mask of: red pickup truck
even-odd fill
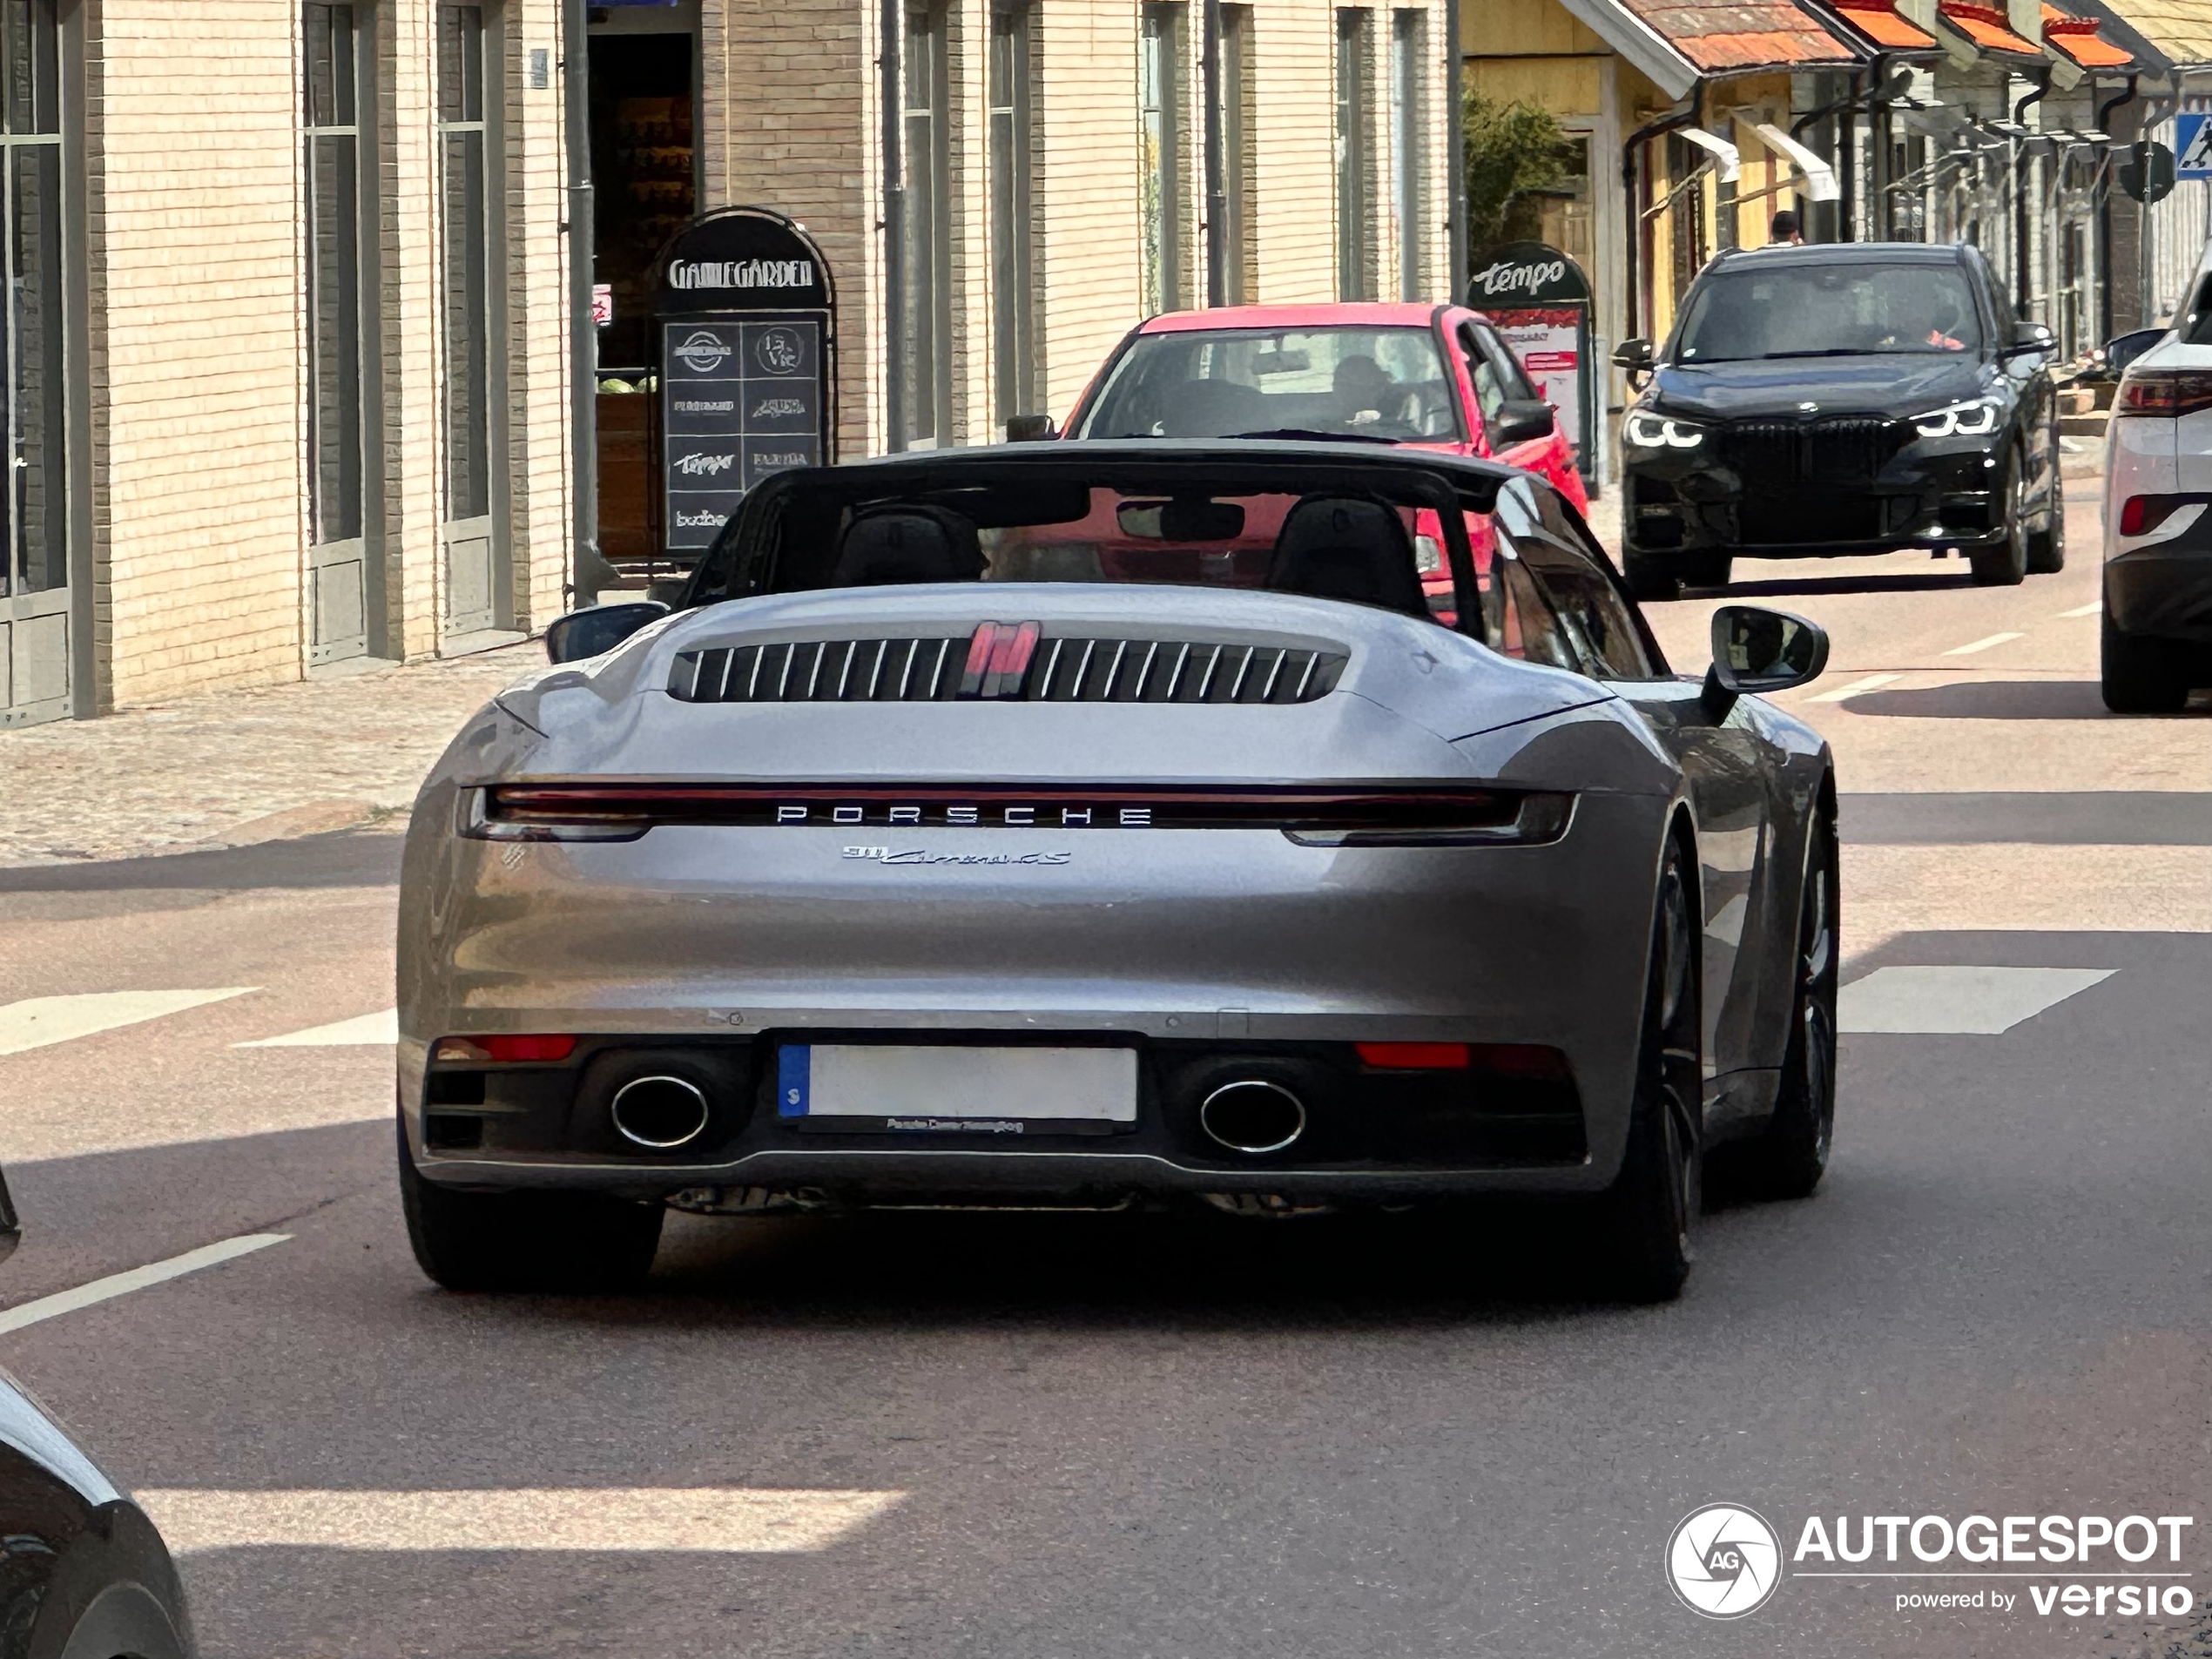
[[[1543,475],[1582,511],[1588,500],[1568,435],[1487,318],[1466,307],[1413,303],[1335,303],[1217,308],[1156,315],[1127,335],[1081,395],[1065,426],[1068,437],[1294,437],[1340,442],[1379,441],[1496,459]],[[1442,598],[1451,585],[1434,536],[1416,534],[1425,583]],[[1476,535],[1478,563],[1487,565],[1487,536]]]

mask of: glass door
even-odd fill
[[[510,606],[493,503],[502,493],[491,389],[503,364],[495,320],[494,259],[498,150],[494,139],[495,78],[482,5],[468,3],[438,5],[437,127],[442,208],[443,394],[441,410],[444,454],[445,639],[505,627]]]
[[[4,376],[5,489],[0,489],[0,726],[24,725],[71,714],[73,686],[87,668],[73,657],[71,524],[65,381],[68,352],[63,271],[64,219],[58,27],[54,0],[6,0],[0,6],[0,251],[8,302],[0,316],[0,374]]]

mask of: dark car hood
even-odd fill
[[[1814,402],[1819,413],[1877,413],[1894,418],[1910,416],[1977,395],[2003,376],[1973,354],[1891,354],[1843,357],[1803,357],[1662,367],[1657,370],[1649,407],[1669,413],[1720,420],[1771,415],[1797,416],[1816,413],[1802,406]]]

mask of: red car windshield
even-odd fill
[[[1181,331],[1139,335],[1123,356],[1073,436],[1089,438],[1223,438],[1291,433],[1399,442],[1453,442],[1461,436],[1457,405],[1434,335],[1424,327],[1329,326],[1302,330]]]

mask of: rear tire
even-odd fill
[[[1997,547],[1973,550],[1969,556],[1973,581],[1979,585],[2017,585],[2024,580],[2028,566],[2027,534],[2022,504],[2023,480],[2021,462],[2016,454],[2009,466],[2005,491],[2004,538]]]
[[[2150,713],[2178,711],[2185,706],[2191,689],[2188,657],[2185,650],[2175,642],[2128,635],[2115,627],[2107,607],[2101,622],[2101,691],[2107,709],[2119,713]]]
[[[1703,1143],[1701,1022],[1696,940],[1690,923],[1691,903],[1681,846],[1671,839],[1660,879],[1635,1090],[1626,1153],[1616,1181],[1601,1201],[1605,1218],[1599,1233],[1608,1255],[1604,1276],[1610,1289],[1625,1301],[1662,1303],[1678,1296],[1694,1258],[1693,1234],[1702,1206]]]
[[[1622,577],[1632,597],[1642,602],[1672,601],[1680,598],[1682,583],[1679,571],[1672,561],[1655,554],[1624,548],[1622,563]]]
[[[2066,556],[2065,510],[2062,477],[2056,472],[2058,463],[2054,444],[2053,496],[2044,527],[2030,535],[2026,551],[2026,568],[2027,574],[2054,574],[2063,570]]]
[[[1836,827],[1824,805],[1811,826],[1805,876],[1793,952],[1795,994],[1791,1008],[1791,1028],[1774,1116],[1764,1136],[1747,1149],[1750,1174],[1758,1187],[1773,1197],[1800,1198],[1811,1195],[1824,1174],[1832,1141],[1837,1071],[1837,1008],[1839,961],[1838,910],[1839,863]]]
[[[428,1277],[448,1290],[458,1291],[589,1293],[630,1290],[644,1278],[656,1252],[664,1212],[657,1205],[643,1205],[598,1193],[532,1190],[479,1192],[445,1188],[423,1178],[414,1163],[402,1122],[400,1127],[399,1175],[408,1238],[418,1264]]]

